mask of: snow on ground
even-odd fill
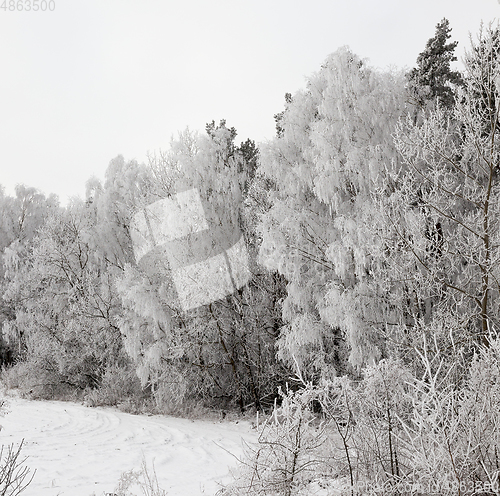
[[[1,419],[0,444],[18,443],[24,438],[25,444],[22,454],[29,457],[25,465],[37,470],[34,480],[22,496],[100,496],[113,492],[122,473],[131,470],[139,470],[144,458],[150,468],[154,464],[160,487],[167,491],[168,496],[182,496],[213,495],[220,487],[219,482],[229,482],[229,468],[238,465],[233,455],[241,456],[243,452],[243,441],[254,442],[258,436],[248,422],[225,422],[193,420],[160,416],[130,415],[111,408],[90,408],[73,403],[50,401],[32,401],[16,398],[8,398],[8,415]]]

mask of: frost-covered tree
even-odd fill
[[[465,87],[457,90],[451,114],[440,107],[425,114],[421,123],[417,124],[411,119],[401,122],[395,134],[396,145],[408,169],[389,178],[394,189],[392,195],[384,200],[385,208],[387,251],[393,262],[387,269],[394,283],[392,290],[393,299],[406,309],[402,335],[395,339],[411,348],[422,343],[422,334],[427,335],[427,341],[436,343],[440,351],[456,358],[461,352],[480,343],[487,344],[490,337],[498,331],[500,263],[499,238],[499,171],[500,149],[498,129],[500,65],[497,57],[492,57],[497,45],[496,30],[481,31],[479,38],[465,58]]]
[[[97,388],[108,369],[129,366],[130,360],[125,353],[117,319],[121,313],[121,300],[118,296],[115,281],[133,259],[129,230],[131,205],[137,203],[136,197],[144,178],[144,168],[135,162],[125,162],[121,156],[110,162],[103,185],[96,178],[88,181],[86,201],[75,200],[65,208],[51,211],[20,257],[11,251],[5,259],[7,270],[5,300],[12,310],[10,317],[4,326],[9,338],[17,345],[20,360],[27,368],[25,386],[40,386],[36,391],[43,395],[52,394],[50,387]]]
[[[280,281],[256,266],[253,255],[255,240],[252,232],[255,218],[247,214],[243,201],[253,189],[252,184],[257,152],[254,143],[248,140],[239,147],[233,143],[237,132],[222,121],[218,126],[213,122],[207,126],[207,136],[185,131],[172,141],[168,150],[150,158],[150,180],[144,188],[144,200],[137,202],[134,215],[141,220],[144,207],[164,202],[176,209],[172,197],[184,205],[180,211],[190,211],[197,219],[194,233],[186,233],[172,221],[182,235],[166,242],[172,230],[152,255],[136,252],[137,264],[128,265],[118,287],[126,310],[120,324],[128,352],[135,360],[142,383],[153,388],[155,398],[162,407],[174,408],[189,399],[200,398],[219,405],[228,402],[244,407],[248,403],[260,407],[264,395],[276,392],[276,382],[280,369],[274,357],[275,334],[279,317],[274,307],[280,291]],[[253,274],[248,284],[235,283],[226,296],[211,290],[223,286],[224,261],[232,247],[242,242],[242,232],[244,239],[249,239],[247,267],[240,268]],[[198,264],[201,268],[200,277],[191,277],[181,288],[173,273]],[[202,273],[217,256],[223,271],[208,280]],[[158,226],[169,215],[166,211],[158,216],[150,206],[145,215]],[[197,300],[197,289],[205,290],[205,298]],[[236,271],[232,271],[231,279],[239,277]],[[142,243],[144,238],[132,233]],[[136,229],[140,228],[139,221],[135,222]]]
[[[121,335],[115,321],[120,305],[114,286],[114,279],[95,244],[92,218],[89,214],[88,207],[81,201],[75,201],[65,209],[51,216],[40,230],[22,263],[8,266],[8,284],[4,298],[15,309],[15,318],[8,322],[10,338],[18,342],[21,348],[20,359],[29,367],[24,386],[44,395],[51,394],[66,386],[79,389],[98,386],[107,367],[123,363],[126,357],[122,349]]]
[[[468,92],[475,101],[477,106],[481,109],[481,117],[484,121],[484,131],[485,135],[489,134],[493,127],[498,131],[499,124],[493,121],[498,119],[496,96],[497,75],[500,55],[500,27],[491,25],[485,28],[482,24],[478,38],[478,42],[472,45],[468,53],[466,53],[464,61],[468,68],[467,74],[468,84]]]
[[[449,42],[451,30],[448,19],[444,18],[436,27],[435,36],[428,40],[425,50],[418,55],[417,66],[407,74],[409,91],[418,106],[423,108],[426,102],[439,100],[440,105],[447,108],[452,108],[454,101],[453,85],[463,85],[463,79],[460,72],[451,69],[451,63],[457,60],[455,53],[458,42]]]
[[[33,188],[18,184],[13,197],[6,195],[0,187],[0,321],[2,356],[2,361],[9,361],[15,356],[17,347],[10,348],[7,344],[7,338],[6,333],[9,321],[15,318],[15,308],[3,298],[7,283],[6,276],[6,268],[18,267],[25,260],[34,239],[48,217],[59,210],[57,197],[52,195],[47,198],[39,191]]]
[[[59,209],[58,198],[54,195],[47,197],[35,188],[19,185],[15,189],[15,196],[12,197],[4,194],[3,189],[0,189],[0,255],[3,259],[3,263],[0,263],[0,277],[4,276],[6,259],[19,259],[23,257],[29,245],[37,234],[38,230],[52,213]]]
[[[134,160],[126,162],[123,157],[120,155],[110,161],[105,173],[105,179],[103,184],[95,178],[90,179],[87,183],[86,203],[88,208],[88,215],[92,216],[94,239],[96,250],[102,260],[119,272],[123,271],[125,264],[133,262],[133,253],[130,236],[130,217],[134,207],[142,200],[144,185],[150,179],[144,165],[138,163]]]
[[[338,373],[344,368],[348,347],[353,362],[359,364],[379,357],[383,350],[376,331],[385,321],[384,315],[391,310],[386,298],[386,288],[375,279],[383,245],[372,229],[378,214],[371,194],[380,186],[383,172],[399,160],[391,135],[404,106],[404,78],[401,74],[376,72],[347,48],[342,48],[330,56],[319,71],[309,79],[306,90],[300,91],[287,100],[287,107],[279,119],[280,133],[274,140],[262,146],[259,172],[269,183],[269,210],[262,215],[260,228],[262,239],[260,259],[267,268],[278,271],[288,280],[287,295],[283,307],[283,317],[287,324],[282,328],[279,340],[279,356],[292,364],[296,361],[309,372]]]

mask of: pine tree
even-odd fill
[[[463,80],[460,72],[451,69],[451,63],[458,60],[454,53],[459,42],[447,42],[451,37],[451,30],[448,19],[444,18],[441,22],[437,24],[435,36],[428,40],[425,50],[418,55],[416,67],[407,75],[410,93],[420,108],[428,101],[434,102],[439,99],[439,104],[447,108],[452,108],[454,101],[454,94],[450,85],[463,85]]]

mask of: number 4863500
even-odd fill
[[[55,11],[55,0],[3,0],[0,6],[0,10],[7,11]]]

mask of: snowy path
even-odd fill
[[[1,444],[18,443],[25,438],[24,456],[30,456],[26,464],[37,471],[35,479],[22,496],[102,496],[113,491],[121,474],[126,471],[139,469],[144,457],[149,467],[153,461],[160,485],[171,496],[213,495],[219,487],[218,481],[228,481],[229,467],[237,464],[231,453],[239,457],[242,452],[242,438],[251,442],[256,439],[256,434],[246,422],[223,422],[191,420],[157,416],[135,416],[107,408],[89,408],[76,404],[61,402],[38,402],[9,398],[9,412],[0,422],[3,428],[0,433]]]

